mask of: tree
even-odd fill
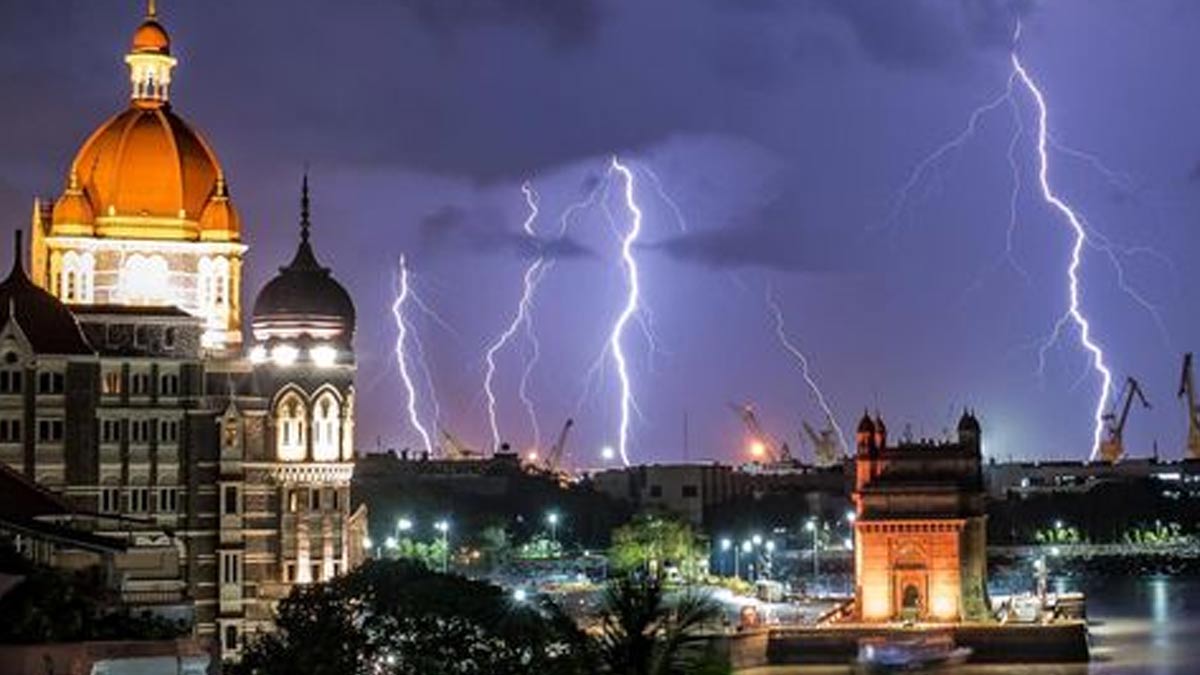
[[[667,675],[729,672],[728,663],[713,653],[701,632],[704,627],[720,620],[723,610],[710,596],[693,591],[686,591],[669,601],[661,584],[651,578],[628,576],[611,582],[605,592],[601,607],[602,619],[595,652],[601,668],[612,675]]]
[[[275,632],[252,638],[240,663],[229,665],[234,674],[272,675],[297,672],[315,675],[419,675],[448,673],[502,675],[535,672],[541,675],[554,675],[580,672],[586,643],[581,633],[556,607],[533,600],[518,604],[499,587],[453,575],[438,574],[413,561],[371,561],[349,574],[324,583],[298,587],[280,603]]]
[[[656,577],[661,575],[664,567],[672,564],[678,566],[687,578],[696,575],[700,558],[701,546],[689,523],[672,516],[646,513],[641,513],[625,524],[615,529],[612,534],[612,544],[609,552],[610,564],[614,570],[623,573],[640,570]]]

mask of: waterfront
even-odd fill
[[[1087,591],[1092,651],[1092,660],[1089,664],[1019,666],[1019,672],[1046,675],[1181,675],[1195,673],[1200,662],[1200,578],[1151,577],[1142,579],[1105,577],[1086,580],[1070,579],[1066,583]],[[828,675],[853,672],[850,667],[812,667],[782,666],[741,671],[741,675]],[[952,671],[966,675],[978,675],[1015,672],[1013,664],[965,666]]]

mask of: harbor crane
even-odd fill
[[[568,418],[565,422],[556,441],[549,450],[545,462],[546,469],[552,472],[558,472],[564,455],[566,442],[570,431],[574,424],[573,419]]]
[[[1188,435],[1187,440],[1188,458],[1193,459],[1200,459],[1200,411],[1197,407],[1192,371],[1193,354],[1189,352],[1184,355],[1180,386],[1177,396],[1185,399],[1188,422]]]
[[[1110,463],[1116,463],[1124,456],[1125,450],[1123,443],[1123,432],[1135,397],[1139,400],[1143,408],[1151,408],[1137,380],[1132,377],[1127,377],[1121,392],[1115,400],[1113,410],[1103,416],[1106,427],[1107,438],[1103,439],[1100,446],[1100,460]],[[1121,412],[1117,414],[1117,405],[1121,404]],[[1124,404],[1118,403],[1123,399]]]
[[[468,447],[446,428],[442,428],[441,432],[443,439],[443,443],[442,447],[445,458],[453,460],[463,460],[477,457],[481,454]]]
[[[818,432],[806,421],[802,421],[803,429],[812,444],[815,464],[820,467],[829,467],[837,464],[841,457],[842,451],[832,424],[827,421],[825,428]]]
[[[751,404],[747,403],[740,404],[730,403],[730,407],[739,417],[747,430],[750,442],[750,454],[754,460],[771,463],[790,460],[790,452],[786,445],[781,446],[763,429]]]

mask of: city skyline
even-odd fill
[[[852,426],[864,407],[879,408],[897,434],[911,421],[915,436],[939,436],[966,406],[980,411],[988,456],[1087,458],[1096,385],[1073,338],[1050,352],[1045,379],[1036,378],[1038,340],[1051,331],[1064,303],[1063,269],[1070,242],[1059,216],[1035,199],[1031,135],[1013,145],[1022,181],[1012,265],[1002,259],[1012,188],[1007,158],[1015,119],[1004,107],[982,117],[978,133],[896,207],[897,195],[922,159],[962,131],[972,111],[1005,91],[1011,28],[1023,19],[1022,58],[1046,91],[1055,139],[1099,159],[1062,151],[1055,157],[1057,186],[1103,235],[1125,247],[1152,247],[1163,256],[1124,256],[1130,285],[1157,307],[1164,325],[1117,287],[1118,278],[1101,250],[1086,251],[1083,302],[1118,379],[1139,377],[1155,409],[1135,412],[1127,439],[1133,455],[1183,456],[1186,426],[1175,395],[1180,355],[1199,342],[1182,253],[1198,243],[1188,227],[1200,198],[1195,131],[1188,128],[1200,98],[1171,84],[1184,80],[1199,12],[1185,3],[1156,2],[1135,13],[1114,3],[982,3],[944,12],[922,3],[905,12],[859,13],[849,5],[713,2],[675,22],[663,5],[638,14],[622,3],[517,3],[503,11],[468,2],[444,12],[430,3],[354,6],[325,25],[320,2],[289,12],[261,5],[209,12],[193,1],[159,7],[178,48],[172,100],[220,150],[248,245],[243,300],[261,287],[296,241],[298,176],[311,166],[314,239],[359,306],[358,447],[416,447],[402,408],[404,394],[391,351],[397,333],[390,310],[403,253],[419,293],[453,329],[418,320],[445,426],[478,448],[490,442],[482,392],[484,351],[517,306],[523,271],[536,254],[555,262],[532,312],[544,350],[530,387],[545,438],[574,416],[573,465],[597,465],[600,447],[616,442],[616,383],[607,372],[581,406],[585,378],[623,301],[624,271],[602,207],[585,210],[557,246],[530,246],[520,230],[529,213],[520,187],[527,181],[541,196],[539,230],[557,228],[560,213],[596,188],[615,154],[641,170],[639,199],[645,210],[644,244],[637,249],[661,350],[653,359],[637,331],[629,332],[632,372],[642,418],[634,417],[630,455],[633,462],[679,460],[686,412],[691,459],[743,460],[744,433],[728,402],[754,402],[768,430],[795,443],[801,417],[819,423],[818,408],[777,336],[765,295],[770,287],[843,426]],[[11,132],[0,140],[0,200],[8,229],[25,226],[32,197],[61,191],[68,159],[86,132],[128,95],[120,54],[138,3],[5,6],[0,78],[22,94],[1,114]],[[516,389],[522,366],[519,341],[503,355],[498,378],[502,435],[523,450],[532,435]],[[1131,15],[1144,23],[1151,41],[1121,28]],[[1018,118],[1031,129],[1034,108],[1021,99]],[[342,45],[315,54],[304,43]]]

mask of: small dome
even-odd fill
[[[170,44],[169,37],[164,27],[158,22],[154,16],[150,14],[140,25],[135,32],[132,41],[132,52],[137,53],[154,53],[170,55]]]
[[[50,293],[33,283],[27,276],[22,263],[21,231],[17,230],[13,266],[8,276],[0,285],[0,326],[5,325],[15,312],[16,321],[24,335],[30,342],[35,352],[42,354],[69,355],[95,353],[88,345],[76,318],[66,306]]]
[[[860,434],[874,434],[876,430],[875,424],[868,412],[864,411],[864,414],[858,425],[857,432]]]
[[[332,276],[329,269],[318,264],[309,239],[308,190],[306,175],[303,186],[301,230],[301,240],[293,260],[262,288],[254,302],[252,324],[255,339],[264,342],[277,338],[286,339],[302,337],[318,340],[333,340],[349,346],[352,339],[356,320],[354,305],[348,293]]]
[[[980,422],[971,411],[964,409],[962,416],[961,416],[957,427],[959,432],[971,432],[977,434],[981,431]]]
[[[72,171],[67,188],[54,205],[52,213],[52,222],[69,225],[92,225],[94,221],[94,213],[91,203],[79,185],[77,175]]]
[[[201,213],[199,222],[200,228],[200,239],[206,241],[229,241],[238,239],[240,231],[240,219],[229,198],[227,187],[222,176],[218,176],[217,186],[214,193]]]

